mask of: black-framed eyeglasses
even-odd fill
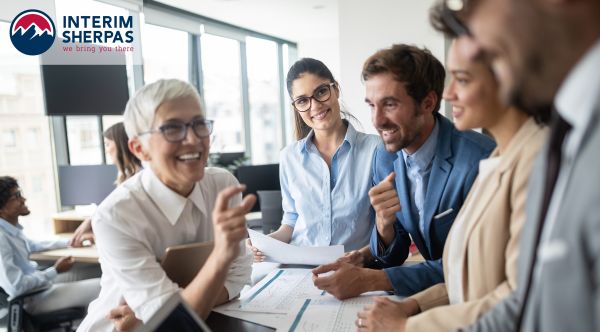
[[[465,7],[465,0],[444,0],[443,5],[442,18],[444,22],[457,36],[471,36],[471,32],[468,28],[456,14]]]
[[[16,191],[11,195],[11,196],[17,199],[21,199],[24,198],[24,197],[21,190],[20,189]]]
[[[331,87],[335,86],[335,82],[324,84],[317,87],[313,92],[313,96],[303,96],[299,97],[292,102],[292,105],[296,111],[301,112],[306,112],[311,108],[312,100],[313,99],[319,102],[324,102],[328,100],[331,96]]]
[[[150,130],[146,132],[140,133],[140,135],[155,133],[160,132],[166,140],[172,143],[178,143],[184,141],[186,136],[188,128],[192,129],[193,133],[200,139],[209,137],[212,133],[214,120],[197,119],[199,120],[194,120],[187,123],[177,122],[166,123],[155,129]]]

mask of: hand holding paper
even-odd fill
[[[288,244],[272,238],[254,230],[248,229],[252,245],[260,250],[266,257],[265,261],[278,262],[276,263],[289,264],[318,265],[332,262],[344,255],[344,249],[343,245],[339,245],[323,247],[300,247]]]

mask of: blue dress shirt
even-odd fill
[[[429,181],[439,132],[439,122],[436,123],[432,132],[423,145],[414,153],[410,156],[404,149],[397,153],[402,155],[407,171],[407,177],[410,182],[409,184],[411,195],[410,194],[411,213],[414,219],[419,221],[419,229],[422,235],[425,236],[424,207],[425,196]]]
[[[29,239],[24,235],[21,225],[14,226],[0,217],[0,286],[11,298],[25,293],[31,290],[51,285],[52,281],[56,278],[57,272],[55,268],[51,267],[43,271],[37,270],[37,263],[29,260],[29,255],[33,252],[55,249],[67,247],[69,240],[65,239],[50,241],[34,241]]]
[[[293,227],[292,244],[303,246],[325,246],[343,244],[346,251],[359,249],[368,244],[374,218],[374,213],[369,201],[368,192],[371,186],[372,172],[371,165],[374,151],[380,142],[379,136],[357,132],[349,122],[344,140],[333,156],[330,170],[312,141],[314,134],[313,130],[305,138],[287,146],[281,153],[280,174],[283,214],[282,224]]]

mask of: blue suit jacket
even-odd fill
[[[478,172],[479,161],[487,157],[495,147],[493,140],[481,134],[471,131],[459,132],[449,120],[437,113],[436,120],[439,124],[439,133],[429,181],[425,196],[424,209],[425,237],[419,230],[419,220],[412,219],[410,200],[410,182],[407,177],[404,159],[397,153],[387,152],[382,144],[376,150],[373,162],[373,185],[377,184],[394,170],[396,174],[395,185],[402,209],[396,215],[397,220],[394,226],[396,234],[392,244],[383,250],[379,250],[379,239],[376,226],[373,230],[370,242],[370,250],[383,267],[398,296],[409,296],[433,285],[444,281],[441,259],[446,238],[450,228],[467,195]],[[412,266],[401,266],[407,258],[411,241],[411,237],[426,261]],[[450,213],[434,221],[433,217],[450,209],[454,210]]]

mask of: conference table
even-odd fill
[[[225,315],[213,311],[206,320],[207,325],[214,331],[229,331],[252,332],[260,332],[273,331],[276,329]],[[69,248],[52,250],[34,253],[30,256],[32,260],[45,262],[54,261],[63,256],[72,256],[76,262],[88,264],[98,264],[98,254],[95,246],[79,248]],[[265,263],[253,264],[253,284],[257,283],[260,279],[268,274],[274,267],[267,267],[266,270],[260,266]],[[420,255],[413,255],[407,261],[408,265],[424,260]],[[247,219],[253,219],[257,217],[253,216],[254,218]]]
[[[252,332],[259,332],[274,331],[276,329],[265,326],[224,315],[216,312],[212,312],[209,316],[206,321],[207,325],[214,331],[229,331]]]

